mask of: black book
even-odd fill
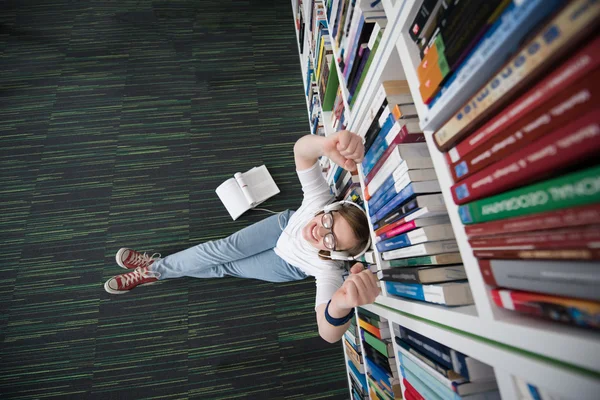
[[[424,0],[420,7],[418,12],[414,19],[409,28],[409,35],[414,42],[417,42],[421,36],[424,29],[428,23],[430,19],[434,18],[435,13],[436,9],[440,7],[442,2],[441,0]]]
[[[384,100],[381,106],[378,110],[375,117],[365,135],[365,145],[364,143],[365,150],[365,154],[369,149],[372,145],[377,137],[381,127],[378,120],[387,106],[387,99]]]

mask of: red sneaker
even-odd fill
[[[149,270],[148,267],[139,267],[130,272],[115,276],[105,282],[104,287],[107,292],[111,294],[123,294],[136,287],[137,286],[142,286],[152,284],[157,282],[160,275],[160,273]]]
[[[160,259],[161,255],[157,253],[152,254],[152,256],[148,256],[147,253],[141,253],[131,249],[127,248],[121,248],[116,255],[116,260],[117,264],[123,268],[128,269],[134,269],[140,267],[146,267],[150,266],[153,262]]]

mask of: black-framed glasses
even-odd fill
[[[334,220],[333,216],[331,212],[326,212],[322,215],[321,222],[323,227],[330,231],[324,236],[323,241],[324,245],[330,250],[335,251],[337,241],[333,232],[333,224]]]

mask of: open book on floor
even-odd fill
[[[245,212],[255,207],[280,192],[272,177],[264,164],[259,167],[255,167],[244,173],[236,173],[233,178],[227,180],[217,187],[216,192],[234,221]]]

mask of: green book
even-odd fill
[[[369,69],[370,66],[375,56],[377,49],[382,37],[383,31],[384,30],[380,30],[377,37],[372,49],[371,50],[362,74],[360,78],[355,92],[350,101],[350,107],[353,107]]]
[[[387,261],[383,261],[384,267],[388,266],[393,268],[412,267],[418,266],[437,265],[454,264],[458,264],[462,263],[462,259],[459,252],[453,253],[447,253],[435,255],[414,257],[402,259],[391,260]]]
[[[332,111],[339,85],[339,83],[336,66],[334,64],[336,60],[332,60],[331,63],[328,77],[322,106],[322,111]]]
[[[358,310],[359,318],[361,318],[364,316],[371,320],[380,321],[380,316],[365,309],[360,307],[358,307]]]
[[[600,202],[600,164],[593,167],[537,183],[476,201],[460,206],[458,210],[461,219],[464,224],[472,224],[509,218],[536,213],[596,203]]]
[[[392,343],[387,343],[379,339],[372,335],[368,332],[363,330],[363,333],[366,344],[367,343],[386,357],[394,354],[393,352]]]

